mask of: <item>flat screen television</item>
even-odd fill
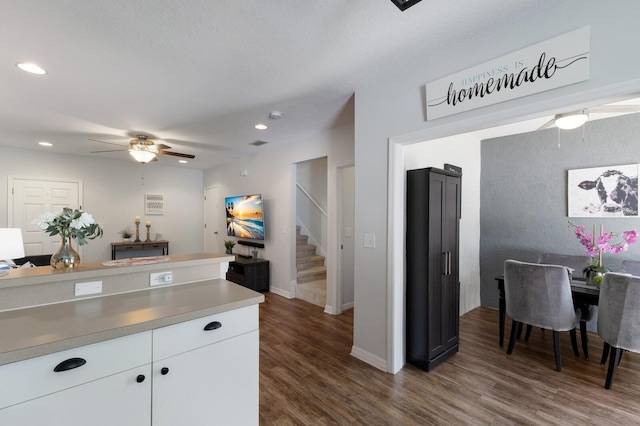
[[[262,198],[261,194],[252,194],[254,195],[233,196],[225,198],[226,222],[227,236],[257,240],[264,240],[265,231],[264,224],[264,214]]]

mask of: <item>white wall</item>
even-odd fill
[[[529,118],[563,107],[567,109],[619,99],[625,92],[640,91],[640,57],[635,54],[640,33],[636,18],[640,12],[640,2],[629,0],[616,1],[614,6],[595,0],[569,0],[545,9],[525,21],[511,23],[511,27],[497,35],[489,31],[486,38],[470,40],[464,45],[450,46],[438,56],[422,57],[416,52],[416,62],[404,64],[402,78],[390,75],[364,87],[357,88],[355,99],[355,153],[357,161],[356,178],[356,241],[362,241],[364,233],[376,234],[376,249],[363,248],[361,243],[356,243],[355,272],[354,355],[378,366],[384,361],[388,371],[396,372],[404,361],[397,359],[397,348],[403,345],[402,331],[396,324],[402,319],[402,302],[392,293],[403,284],[391,262],[399,263],[394,257],[395,235],[402,232],[388,218],[387,191],[396,189],[395,181],[403,179],[403,169],[398,173],[397,163],[389,163],[389,144],[418,142],[508,123],[520,118]],[[587,25],[591,26],[591,80],[558,89],[428,122],[424,118],[424,86],[428,82]],[[393,246],[388,243],[387,228],[391,230]]]
[[[480,171],[481,145],[478,139],[468,135],[460,135],[406,146],[404,150],[405,158],[405,170],[418,169],[428,167],[442,168],[445,163],[453,164],[462,167],[463,171],[462,180],[462,217],[460,223],[460,315],[480,306],[479,246],[480,240]]]
[[[309,244],[317,245],[317,254],[322,255],[326,255],[327,238],[327,218],[316,205],[316,202],[326,213],[327,207],[327,158],[323,157],[316,159],[297,163],[295,168],[297,182],[313,200],[313,202],[299,187],[296,192],[296,214],[298,224],[302,226],[303,234],[309,236]]]
[[[104,227],[104,237],[91,241],[82,248],[81,260],[91,262],[111,259],[110,242],[121,241],[119,231],[128,225],[135,230],[134,218],[141,215],[141,239],[146,238],[145,220],[151,220],[151,239],[159,232],[163,238],[170,241],[170,254],[203,252],[203,171],[164,166],[158,163],[143,165],[134,162],[54,154],[32,150],[11,149],[2,147],[0,158],[0,228],[8,225],[7,209],[9,193],[7,187],[8,176],[47,179],[70,179],[83,181],[83,209],[89,213]],[[164,214],[145,216],[144,193],[158,193],[164,195]]]
[[[265,249],[259,249],[259,257],[270,260],[271,282],[271,291],[287,297],[292,297],[292,282],[295,278],[295,209],[294,196],[295,192],[294,169],[296,163],[326,156],[328,173],[327,204],[329,218],[327,228],[327,304],[333,306],[330,301],[336,301],[335,289],[338,240],[336,223],[337,207],[336,175],[338,166],[353,163],[353,124],[348,124],[288,145],[273,147],[266,146],[264,152],[248,159],[229,163],[204,172],[204,187],[215,186],[219,188],[221,196],[249,193],[262,193],[265,209]],[[248,176],[240,177],[240,170],[248,170]]]

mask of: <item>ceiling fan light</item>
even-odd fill
[[[156,157],[156,153],[151,151],[146,150],[142,150],[130,149],[128,150],[131,156],[137,161],[144,164],[152,160]]]
[[[581,111],[570,112],[572,113],[559,114],[555,116],[555,120],[554,122],[557,127],[561,129],[568,130],[577,128],[583,125],[588,119],[588,114],[586,110],[579,110]]]
[[[36,64],[32,63],[20,63],[16,64],[17,67],[24,71],[32,74],[43,75],[47,73],[47,71]]]

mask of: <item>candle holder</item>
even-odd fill
[[[150,238],[150,224],[146,224],[146,238],[145,242],[151,242],[152,240]]]
[[[140,238],[139,237],[139,221],[137,221],[135,222],[136,226],[136,230],[135,233],[136,237],[134,241],[135,242],[141,242]]]

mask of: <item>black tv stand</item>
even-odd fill
[[[264,259],[254,259],[250,257],[245,257],[237,254],[235,261],[230,262],[228,270],[226,274],[226,279],[256,291],[269,291],[269,261]]]

